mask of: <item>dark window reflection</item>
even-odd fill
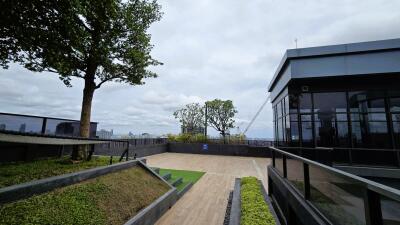
[[[299,95],[299,100],[300,106],[299,104],[300,113],[311,113],[312,111],[312,105],[311,94],[309,93],[303,93]]]
[[[12,115],[0,115],[0,130],[12,131],[26,133],[41,133],[42,130],[43,120],[42,118],[31,117]]]
[[[310,121],[302,121],[301,125],[303,126],[301,127],[302,133],[302,145],[306,147],[306,146],[309,147],[313,146],[313,141],[312,126],[312,122]]]
[[[352,139],[354,147],[379,148],[392,148],[390,134],[387,125],[387,114],[385,111],[385,105],[384,92],[372,91],[363,91],[361,92],[349,92],[349,105],[351,113],[350,115],[352,122]]]
[[[293,95],[289,95],[289,103],[290,113],[297,113],[298,107],[298,103],[299,99],[298,96]]]
[[[348,138],[347,109],[346,92],[329,92],[327,93],[314,93],[313,96],[314,101],[315,123],[315,128],[316,142],[317,146],[327,147],[335,146],[348,147]]]
[[[47,120],[46,129],[46,134],[54,135],[67,136],[79,136],[79,129],[80,125],[79,121],[55,120],[57,119],[49,119]]]

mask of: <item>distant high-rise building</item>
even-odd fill
[[[19,129],[19,132],[26,132],[26,124],[24,123],[22,124],[21,125]]]
[[[112,129],[109,131],[108,131],[104,129],[99,130],[101,131],[97,131],[96,136],[97,136],[102,139],[111,139],[113,135],[113,129]]]

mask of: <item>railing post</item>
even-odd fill
[[[348,152],[349,156],[349,165],[352,165],[353,163],[352,157],[352,153],[351,148],[347,150],[350,152]]]
[[[310,198],[310,182],[309,169],[309,165],[303,162],[304,181],[304,196],[306,200],[309,200]]]
[[[271,150],[272,156],[272,164],[274,168],[276,167],[275,160],[275,152],[272,148]]]
[[[47,118],[43,117],[42,127],[41,134],[43,134],[44,135],[46,131],[47,122]]]
[[[126,161],[128,161],[129,157],[129,141],[125,142],[127,143],[127,150]]]
[[[383,223],[381,207],[380,195],[377,193],[373,191],[367,189],[365,192],[364,197],[364,201],[366,225],[382,225]]]
[[[287,164],[286,155],[284,154],[282,154],[283,166],[283,172],[284,178],[287,178]]]

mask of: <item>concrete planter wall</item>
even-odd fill
[[[219,155],[238,156],[266,157],[270,157],[271,153],[268,147],[253,147],[246,145],[240,145],[218,144],[208,144],[208,149],[206,150],[203,149],[203,144],[199,143],[169,143],[168,150],[170,152],[182,153],[201,154]]]
[[[139,212],[139,213],[124,224],[126,225],[151,225],[155,224],[158,219],[170,208],[173,206],[178,199],[177,191],[176,188],[173,188],[147,207]]]

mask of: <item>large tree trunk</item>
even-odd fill
[[[86,76],[85,79],[85,86],[83,92],[83,96],[81,113],[80,126],[80,136],[85,138],[89,138],[90,136],[90,130],[91,110],[93,97],[95,89],[94,77],[92,80],[91,76]],[[85,160],[87,159],[88,151],[88,146],[84,145],[81,145],[74,148],[71,156],[72,160]]]

